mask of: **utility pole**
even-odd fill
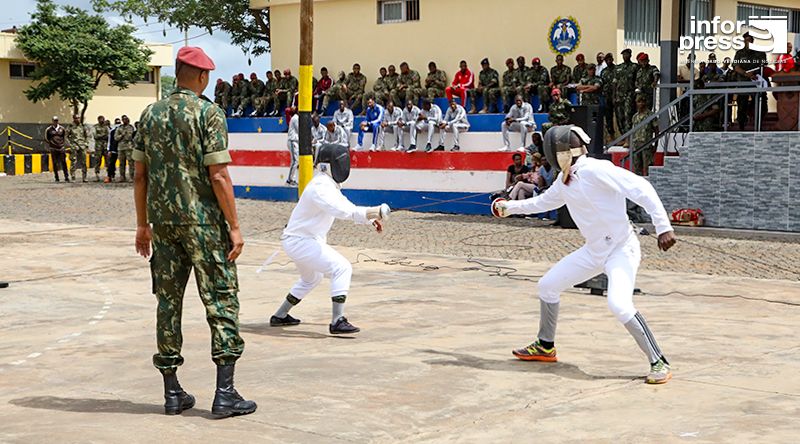
[[[188,29],[187,27],[184,31],[184,47],[188,46],[189,37],[188,36]]]
[[[300,29],[299,92],[298,102],[299,122],[299,176],[298,197],[302,195],[304,189],[311,179],[313,172],[313,159],[311,131],[312,87],[313,65],[313,0],[301,0],[300,11]]]

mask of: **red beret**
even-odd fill
[[[586,59],[585,58],[584,54],[580,53],[576,55],[576,59],[578,60],[582,59]]]
[[[536,58],[533,58],[531,63],[534,64],[540,64],[541,62],[539,58],[538,57],[534,57]]]
[[[551,92],[551,95],[559,94],[560,96],[561,92],[560,89],[557,88],[553,88]]]
[[[639,60],[649,60],[649,56],[645,53],[644,52],[640,52],[637,56],[636,59]]]
[[[185,47],[180,48],[177,54],[177,61],[187,65],[202,69],[203,70],[215,70],[215,63],[209,58],[201,48],[185,46]]]

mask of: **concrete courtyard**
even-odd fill
[[[155,346],[155,309],[147,262],[134,254],[131,186],[94,184],[59,186],[44,177],[0,178],[0,280],[12,283],[0,292],[0,407],[0,442],[299,442],[303,443],[368,442],[795,442],[800,414],[800,380],[796,378],[800,356],[800,285],[796,242],[689,236],[670,253],[657,253],[652,238],[642,238],[645,259],[637,284],[644,293],[634,298],[673,365],[674,379],[664,386],[645,386],[646,359],[606,308],[605,299],[577,289],[564,294],[558,333],[559,363],[549,364],[517,361],[509,352],[535,339],[539,313],[535,282],[555,260],[581,243],[575,231],[551,228],[535,221],[398,213],[381,236],[339,221],[330,239],[354,265],[353,287],[348,300],[347,317],[363,331],[350,339],[327,334],[330,310],[327,280],[292,312],[304,322],[293,328],[270,328],[267,320],[296,278],[293,265],[282,252],[259,274],[257,270],[278,247],[278,231],[288,216],[289,204],[239,201],[247,243],[239,264],[242,333],[247,347],[237,367],[237,389],[260,406],[253,415],[223,420],[211,419],[215,370],[209,356],[209,332],[195,288],[187,290],[183,320],[185,365],[179,370],[182,386],[197,397],[197,406],[178,417],[163,416],[161,378],[150,362]]]

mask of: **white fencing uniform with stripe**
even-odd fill
[[[470,125],[467,117],[467,113],[463,106],[456,104],[456,110],[449,106],[442,121],[442,123],[446,124],[445,128],[440,131],[440,145],[444,145],[445,141],[446,132],[452,132],[454,139],[454,146],[460,146],[459,137],[459,133],[462,132],[468,131]]]
[[[395,148],[402,149],[403,147],[403,132],[399,125],[399,123],[403,121],[403,110],[397,107],[393,107],[391,113],[388,108],[385,108],[382,123],[386,125],[381,130],[379,134],[378,147],[381,149],[385,149],[385,133],[390,131],[395,139]]]

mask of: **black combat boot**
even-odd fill
[[[176,415],[185,410],[191,409],[195,404],[195,398],[183,390],[178,381],[175,370],[163,370],[162,373],[164,381],[165,414],[170,415]]]
[[[217,386],[212,407],[212,414],[219,418],[222,418],[237,415],[245,415],[255,412],[257,406],[254,401],[245,400],[234,388],[234,371],[235,367],[232,363],[231,365],[217,365]]]

